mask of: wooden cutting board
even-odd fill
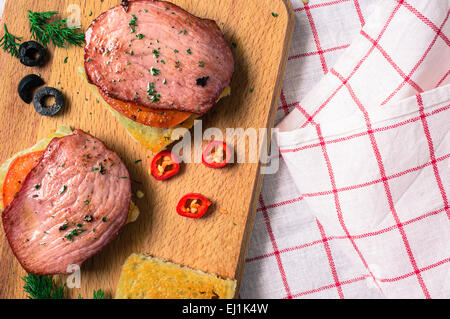
[[[82,266],[81,277],[81,289],[69,289],[70,295],[91,298],[93,290],[101,288],[110,296],[114,295],[122,264],[131,253],[145,253],[227,278],[236,278],[240,283],[262,181],[258,163],[239,164],[220,170],[209,169],[201,164],[185,164],[179,176],[167,182],[156,182],[147,174],[152,155],[134,141],[111,113],[96,99],[85,82],[77,74],[77,68],[83,65],[83,49],[78,47],[56,48],[50,45],[51,59],[44,68],[27,68],[4,52],[0,51],[0,161],[5,160],[17,152],[29,147],[63,124],[88,131],[105,142],[123,158],[134,181],[133,191],[142,190],[146,196],[136,202],[142,213],[137,221],[126,226],[112,243]],[[173,2],[197,16],[214,19],[223,31],[228,42],[236,44],[233,50],[237,62],[232,84],[232,95],[223,100],[203,118],[203,128],[264,128],[273,126],[294,25],[294,16],[289,0],[174,0]],[[59,11],[61,17],[69,17],[68,5],[78,5],[81,9],[82,27],[85,31],[93,19],[120,1],[116,0],[90,1],[86,0],[42,0],[38,1],[18,0],[7,0],[2,21],[6,23],[10,32],[26,40],[30,39],[27,11]],[[67,102],[63,114],[53,118],[44,118],[35,112],[33,106],[23,103],[17,93],[17,87],[22,77],[30,73],[40,74],[47,84],[63,91]],[[0,233],[0,298],[25,298],[21,278],[25,273],[13,256],[2,229]],[[175,209],[180,196],[190,192],[202,193],[214,202],[214,206],[204,219],[194,220],[178,216]],[[228,214],[219,213],[223,208]]]

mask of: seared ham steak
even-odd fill
[[[86,32],[85,69],[89,81],[101,89],[107,96],[126,102],[133,102],[143,107],[151,109],[184,111],[203,115],[215,104],[224,89],[230,84],[234,68],[233,54],[215,21],[199,18],[168,2],[147,0],[136,0],[125,5],[119,5],[105,12],[94,21]]]
[[[14,254],[27,272],[42,275],[66,273],[68,265],[75,264],[80,265],[114,239],[126,221],[130,205],[131,188],[128,170],[118,155],[109,149],[99,140],[80,130],[75,130],[73,135],[53,139],[45,151],[40,161],[27,176],[18,194],[3,212],[2,217],[5,233]]]

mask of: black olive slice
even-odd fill
[[[33,74],[31,74],[26,76],[20,81],[18,88],[18,91],[19,95],[24,102],[28,104],[32,103],[33,97],[33,93],[34,89],[45,84],[43,83],[45,83],[42,78],[37,75]]]
[[[64,97],[62,93],[58,90],[54,88],[50,87],[44,87],[39,89],[34,96],[33,102],[36,110],[39,114],[46,116],[53,116],[59,113],[63,106],[64,102]],[[45,104],[46,99],[54,97],[55,103],[52,105],[47,107]]]
[[[21,44],[19,48],[19,56],[20,62],[26,66],[32,67],[35,66],[39,66],[43,64],[47,53],[46,49],[42,45],[37,42],[33,41],[29,41]]]

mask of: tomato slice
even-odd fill
[[[202,154],[202,160],[203,164],[209,167],[214,168],[221,168],[225,166],[230,163],[231,157],[231,150],[225,142],[221,141],[212,141],[205,149]]]
[[[3,203],[4,207],[8,206],[17,195],[15,195],[19,192],[23,182],[27,176],[40,160],[43,155],[44,151],[37,151],[16,158],[10,165],[4,181],[3,188]]]
[[[179,171],[180,166],[178,157],[174,154],[168,151],[163,151],[154,156],[151,165],[151,173],[155,179],[160,180],[165,180],[177,174]]]
[[[182,197],[179,202],[177,206],[177,213],[182,216],[196,219],[204,216],[208,209],[211,205],[211,201],[202,195],[197,193],[191,193]]]
[[[138,104],[131,102],[125,102],[109,97],[101,89],[97,89],[102,97],[107,103],[109,105],[118,112],[132,120],[145,125],[158,128],[166,128],[173,127],[183,122],[193,115],[194,113],[170,110],[157,110],[139,106]]]

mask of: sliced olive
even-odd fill
[[[59,113],[62,108],[64,104],[64,97],[62,93],[58,90],[54,88],[50,87],[44,87],[39,89],[34,96],[33,102],[36,110],[39,114],[46,116],[53,116]],[[46,101],[54,98],[54,104],[46,107]]]
[[[35,66],[39,66],[43,64],[47,53],[46,49],[42,45],[37,42],[33,41],[29,41],[21,44],[19,48],[19,56],[20,62],[26,66],[32,67]]]
[[[34,89],[45,84],[43,83],[45,83],[42,78],[37,75],[33,74],[31,74],[26,76],[20,81],[18,88],[18,91],[19,95],[24,102],[28,104],[32,103],[33,97],[33,93]]]

